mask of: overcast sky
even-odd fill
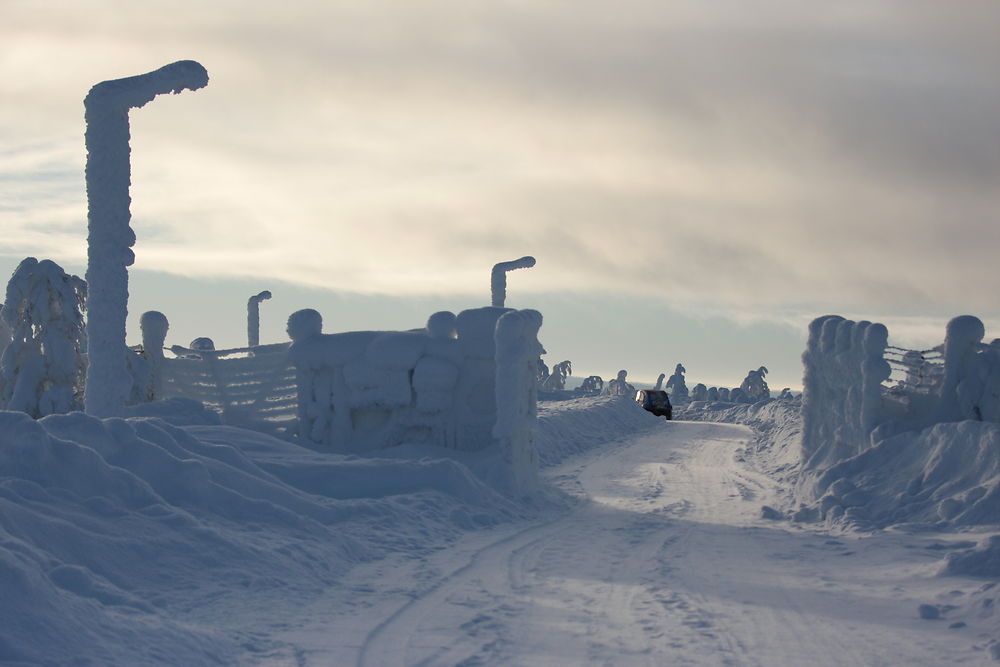
[[[299,295],[341,299],[358,313],[339,322],[382,321],[402,303],[463,307],[487,300],[491,264],[531,253],[538,265],[510,275],[511,306],[547,306],[543,340],[556,362],[570,353],[578,371],[608,375],[628,361],[637,377],[652,377],[683,361],[694,381],[726,382],[717,350],[731,346],[732,385],[760,363],[781,369],[773,385],[795,384],[806,322],[827,312],[886,321],[895,343],[921,346],[939,343],[947,318],[966,312],[1000,325],[997,213],[1000,209],[1000,4],[987,0],[818,3],[791,1],[345,1],[253,2],[2,0],[0,14],[0,257],[10,266],[28,254],[83,267],[86,233],[82,99],[93,83],[148,72],[172,61],[194,58],[209,70],[209,87],[157,100],[132,113],[132,209],[138,271],[149,272],[147,301],[180,288],[176,275],[206,282],[202,296],[271,281]],[[656,352],[646,335],[670,351]]]

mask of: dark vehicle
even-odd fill
[[[636,394],[635,399],[644,409],[657,416],[663,416],[668,420],[672,420],[672,407],[667,392],[662,390],[639,390]]]

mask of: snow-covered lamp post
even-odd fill
[[[497,307],[504,307],[506,295],[506,273],[512,270],[524,268],[530,268],[534,266],[536,262],[535,258],[530,256],[526,256],[519,259],[511,261],[498,263],[494,265],[491,275],[491,286],[492,306]]]
[[[87,162],[85,171],[88,200],[88,267],[86,275],[88,286],[87,311],[89,365],[86,378],[85,412],[98,416],[114,416],[124,409],[132,381],[126,368],[125,335],[128,293],[128,266],[134,263],[133,247],[136,237],[130,226],[130,182],[129,109],[143,107],[158,95],[200,89],[208,84],[208,74],[204,67],[195,61],[179,61],[142,75],[101,82],[92,87],[85,100]]]
[[[258,294],[250,297],[247,304],[248,318],[248,347],[255,347],[259,345],[259,330],[260,326],[259,309],[260,302],[269,299],[273,296],[270,291],[264,290]]]

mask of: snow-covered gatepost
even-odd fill
[[[882,419],[882,383],[889,378],[891,370],[884,358],[888,334],[884,325],[865,321],[857,322],[830,315],[815,319],[809,326],[809,337],[803,357],[802,449],[805,465],[812,470],[822,470],[844,459],[858,454],[870,446],[870,433]]]
[[[491,274],[491,296],[492,306],[501,308],[505,306],[506,293],[506,273],[513,270],[533,267],[536,263],[535,257],[530,256],[526,256],[516,260],[505,262],[501,262],[494,265]]]
[[[265,290],[253,296],[248,299],[247,309],[248,313],[248,347],[255,347],[259,345],[259,332],[260,328],[259,305],[261,301],[269,299],[273,296],[270,291]]]
[[[86,125],[88,217],[87,322],[89,343],[85,398],[85,412],[98,416],[113,416],[121,412],[126,404],[131,382],[126,365],[125,333],[128,295],[128,267],[134,263],[133,247],[136,237],[130,226],[130,182],[129,109],[143,107],[158,95],[202,88],[208,84],[207,70],[196,61],[178,61],[146,74],[99,83],[92,88],[84,101]]]
[[[534,442],[534,431],[537,414],[537,386],[535,379],[538,359],[543,350],[537,337],[542,321],[542,314],[533,309],[507,312],[497,322],[495,335],[496,349],[496,421],[493,431],[509,476],[506,486],[511,494],[517,496],[531,493],[537,482],[538,460]]]

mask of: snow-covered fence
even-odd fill
[[[223,423],[249,427],[265,431],[280,432],[293,428],[297,415],[297,387],[295,370],[288,358],[289,343],[223,350],[193,350],[177,347],[170,348],[178,356],[163,358],[159,378],[159,392],[154,398],[161,399],[179,397],[193,399],[220,413]]]
[[[540,348],[536,335],[538,327],[510,321],[499,352],[497,347],[498,321],[507,313],[534,313],[487,306],[455,314],[444,312],[432,315],[425,330],[398,332],[368,331],[322,334],[322,317],[314,310],[297,311],[289,318],[288,331],[293,341],[289,355],[298,372],[299,438],[350,452],[374,451],[405,442],[430,444],[473,452],[498,443],[498,439],[513,439],[512,452],[522,447],[520,428],[511,414],[530,414],[525,402],[532,403]],[[498,420],[498,387],[502,387],[502,419]],[[524,350],[531,350],[530,361],[517,361]],[[510,400],[520,401],[517,408],[508,407]],[[498,376],[498,352],[501,370]]]
[[[948,323],[944,344],[927,350],[912,350],[888,345],[888,332],[884,325],[864,321],[855,322],[831,315],[818,318],[810,324],[807,348],[803,355],[804,373],[802,448],[805,467],[816,470],[827,467],[870,448],[873,429],[893,421],[894,430],[925,427],[933,423],[966,420],[1000,421],[1000,340],[987,345],[982,343],[985,331],[983,323],[973,316],[958,316]]]
[[[802,415],[802,439],[803,459],[809,468],[824,468],[840,460],[858,453],[868,445],[870,431],[881,421],[882,383],[890,377],[891,370],[884,358],[888,333],[884,325],[866,321],[856,322],[833,315],[816,318],[810,325],[807,346],[802,358],[804,369]]]

